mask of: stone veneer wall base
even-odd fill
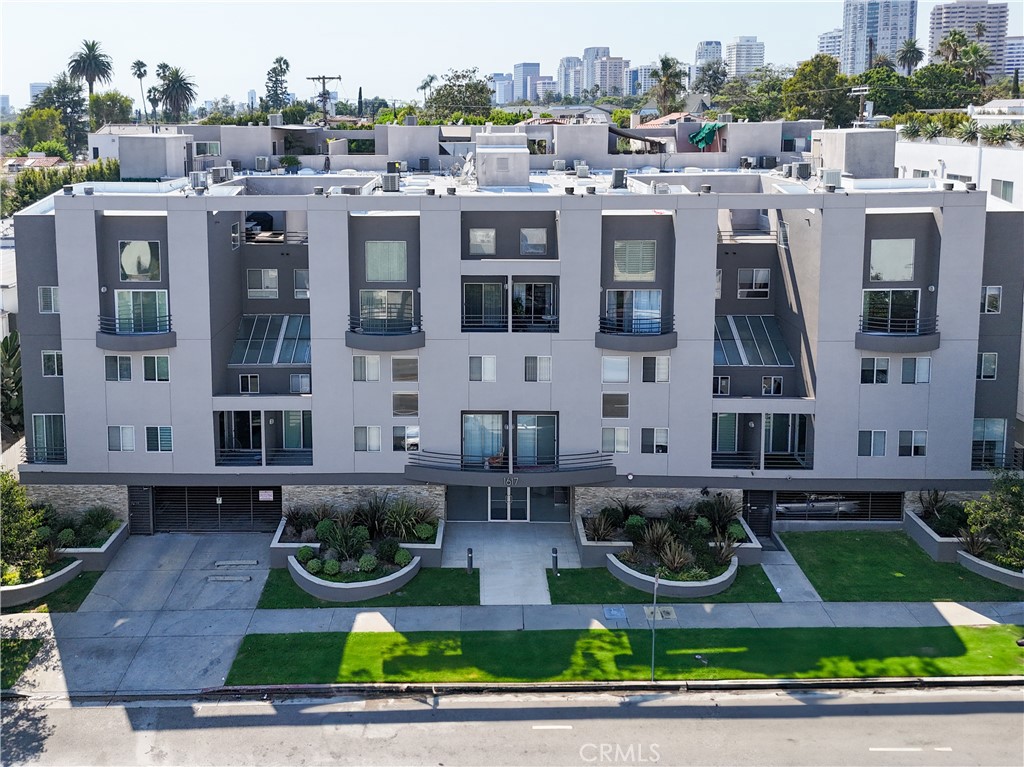
[[[342,510],[351,509],[367,501],[375,494],[382,495],[387,494],[393,498],[404,498],[421,505],[432,506],[440,519],[445,519],[445,487],[438,485],[408,485],[386,486],[358,485],[287,485],[282,487],[282,505],[286,509],[291,506],[310,506],[320,503],[332,504]]]
[[[128,502],[127,487],[123,485],[38,485],[31,484],[23,486],[31,503],[48,503],[62,513],[76,518],[92,506],[106,506],[112,509],[121,520],[128,521]]]

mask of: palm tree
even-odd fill
[[[417,88],[417,90],[424,93],[424,104],[429,99],[432,94],[432,87],[438,80],[437,76],[433,74],[428,74]]]
[[[155,123],[158,119],[157,110],[162,100],[161,91],[160,86],[151,86],[146,93],[146,97],[152,109],[152,116]]]
[[[164,106],[169,111],[173,122],[180,122],[183,115],[187,117],[190,106],[195,102],[197,95],[196,85],[180,67],[169,67],[161,88],[161,99]]]
[[[883,68],[895,71],[896,66],[892,59],[886,53],[879,53],[874,58],[872,68],[874,69],[879,68]]]
[[[69,75],[75,79],[84,79],[88,85],[89,96],[93,96],[94,82],[106,83],[110,82],[113,73],[111,57],[100,50],[100,44],[96,41],[83,40],[81,50],[76,53],[69,59],[68,66]]]
[[[965,33],[960,30],[954,29],[949,32],[939,44],[938,48],[935,53],[943,58],[946,63],[953,63],[959,60],[961,51],[968,45],[969,41]]]
[[[140,104],[143,115],[147,115],[147,110],[145,110],[146,96],[143,84],[143,80],[147,74],[147,66],[145,62],[141,60],[135,60],[131,65],[132,76],[140,80],[140,91],[141,99]]]
[[[661,54],[658,63],[658,68],[650,73],[650,77],[655,83],[650,92],[657,102],[660,114],[664,116],[668,113],[672,105],[684,89],[683,76],[678,60],[667,54]]]
[[[897,52],[896,59],[898,65],[906,69],[908,78],[915,67],[923,61],[925,56],[924,52],[918,45],[916,38],[907,38]]]
[[[977,41],[981,41],[987,30],[986,24],[982,21],[975,22],[974,30]]]
[[[162,62],[157,65],[155,70],[155,74],[161,81],[165,80],[170,67],[166,62]]]
[[[988,70],[992,68],[994,60],[989,51],[988,47],[972,41],[961,50],[958,64],[963,70],[967,78],[980,85],[985,85],[990,77]]]

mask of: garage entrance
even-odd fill
[[[279,523],[282,513],[281,487],[241,487],[185,486],[172,487],[133,488],[138,502],[131,507],[131,533],[174,532],[273,532]],[[149,504],[145,503],[145,490],[149,490]]]

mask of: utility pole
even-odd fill
[[[327,106],[330,100],[326,82],[336,80],[341,82],[341,76],[334,76],[320,75],[305,78],[305,79],[320,83],[320,91],[317,100],[321,106],[323,118],[323,125],[325,128],[328,124]]]
[[[852,88],[848,95],[851,96],[859,96],[858,122],[862,123],[864,119],[865,98],[871,88],[866,85],[859,85]]]

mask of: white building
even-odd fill
[[[496,105],[508,104],[513,100],[514,84],[513,76],[508,73],[492,73],[490,85],[492,93],[492,103]]]
[[[842,28],[835,28],[833,30],[819,34],[818,39],[817,53],[833,56],[837,59],[840,59],[843,32]]]
[[[1009,9],[1006,3],[990,3],[986,0],[955,0],[955,2],[938,4],[931,9],[929,23],[929,45],[928,49],[932,62],[936,61],[935,52],[943,38],[954,29],[964,32],[971,41],[977,40],[989,48],[994,62],[992,72],[998,73],[1004,71],[1006,39]],[[985,30],[979,40],[975,31],[978,23],[984,25]]]
[[[1004,74],[1012,76],[1015,70],[1024,70],[1024,36],[1006,36],[1005,43]]]
[[[764,43],[758,41],[756,36],[740,36],[726,46],[725,61],[730,77],[739,77],[747,74],[754,70],[764,66],[765,60]]]
[[[599,87],[602,93],[610,95],[623,94],[628,91],[627,79],[626,77],[630,62],[622,57],[603,56],[595,60],[593,66],[593,87]]]
[[[538,101],[543,101],[548,97],[558,93],[557,84],[553,77],[549,76],[542,76],[533,79],[531,89],[534,94],[534,98]]]
[[[560,59],[556,77],[557,92],[565,96],[577,97],[582,89],[582,59],[577,56],[568,56]]]
[[[538,78],[540,74],[540,64],[533,62],[515,63],[513,74],[513,101],[534,99],[535,95],[530,87],[532,79]]]
[[[594,77],[594,63],[598,58],[610,56],[610,48],[605,46],[596,46],[584,48],[581,65],[582,69],[581,89],[591,90],[595,84]]]
[[[844,0],[843,17],[843,37],[840,57],[841,71],[847,75],[859,74],[868,69],[869,57],[885,54],[895,61],[898,50],[906,39],[916,38],[917,0]]]
[[[629,85],[628,92],[632,95],[642,95],[648,92],[655,84],[655,80],[651,77],[651,73],[658,70],[658,64],[653,64],[640,65],[630,68],[628,72],[628,77]]]

